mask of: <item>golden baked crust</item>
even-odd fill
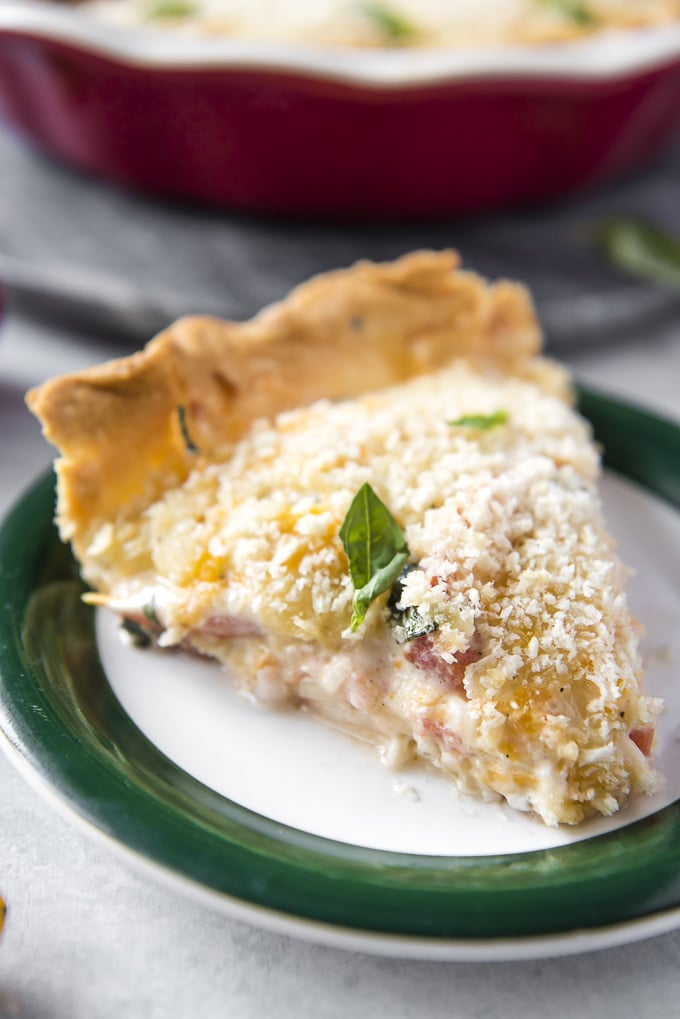
[[[80,557],[102,521],[135,513],[186,476],[197,459],[186,443],[178,409],[182,407],[187,431],[200,452],[207,455],[243,434],[253,420],[325,397],[338,400],[438,369],[458,356],[493,364],[504,373],[535,378],[543,388],[568,395],[566,378],[556,366],[535,358],[542,341],[528,292],[520,285],[505,281],[489,284],[475,274],[460,270],[457,253],[420,251],[388,264],[358,263],[351,268],[317,276],[246,323],[234,323],[207,317],[184,317],[151,341],[140,354],[51,380],[27,395],[28,406],[41,420],[46,438],[60,449],[57,523]]]

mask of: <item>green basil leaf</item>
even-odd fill
[[[402,14],[389,6],[377,0],[365,0],[358,4],[359,11],[376,25],[388,40],[397,43],[403,43],[409,41],[417,35],[417,30],[414,24]]]
[[[558,13],[578,26],[586,28],[590,27],[594,27],[599,23],[597,17],[587,4],[582,3],[577,0],[539,0],[542,6],[553,9]]]
[[[605,253],[616,266],[631,274],[680,289],[680,239],[664,231],[650,222],[630,215],[612,218],[601,223],[597,231],[597,237]]]
[[[187,18],[196,14],[196,4],[190,0],[153,0],[147,5],[146,12],[146,17],[150,19],[156,18],[161,19],[174,19]]]
[[[509,420],[509,416],[507,412],[503,410],[499,410],[489,415],[465,415],[453,421],[447,421],[447,424],[453,427],[468,427],[480,430],[489,430],[495,427],[505,424]]]
[[[355,496],[349,508],[339,533],[348,560],[350,576],[354,590],[351,629],[353,633],[360,626],[370,605],[378,596],[391,588],[408,559],[409,553],[404,534],[390,512],[368,483],[364,483]]]

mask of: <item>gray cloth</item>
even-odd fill
[[[649,167],[611,186],[551,207],[469,218],[441,217],[420,222],[358,223],[263,218],[151,199],[69,170],[29,151],[6,131],[0,133],[0,279],[71,295],[80,306],[86,330],[125,333],[138,344],[181,313],[213,312],[237,319],[248,317],[313,273],[349,264],[358,258],[389,259],[418,247],[457,247],[468,265],[488,276],[508,275],[526,281],[533,291],[550,344],[556,347],[610,340],[648,320],[666,317],[678,308],[679,297],[631,280],[608,265],[593,242],[593,228],[603,217],[620,212],[642,214],[680,232],[680,144],[673,147]],[[35,311],[41,304],[31,292],[31,304]]]

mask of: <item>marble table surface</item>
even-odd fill
[[[593,953],[533,961],[474,964],[403,961],[328,948],[266,932],[229,919],[132,870],[114,854],[89,839],[49,803],[0,754],[0,889],[11,906],[0,950],[0,1019],[162,1019],[287,1017],[325,1019],[348,1016],[489,1019],[544,1019],[545,1015],[632,1019],[651,1014],[680,1015],[680,932]],[[300,228],[159,206],[141,197],[128,196],[55,167],[0,133],[2,204],[0,211],[0,254],[38,278],[45,267],[98,282],[110,282],[116,293],[174,293],[181,304],[182,257],[198,258],[200,235],[208,238],[213,261],[224,251],[234,297],[223,301],[225,311],[247,315],[256,301],[272,299],[300,273],[345,262],[360,254],[392,254],[407,243],[446,243],[460,232],[491,272],[504,249],[496,226],[486,222],[398,228],[314,228],[317,248],[309,249],[310,226]],[[50,375],[130,351],[131,336],[77,332],[30,317],[30,302],[10,309],[0,333],[0,512],[4,512],[52,457],[23,403],[24,390]],[[680,319],[671,312],[653,324],[633,318],[632,327],[603,341],[560,333],[557,351],[581,380],[680,420]],[[677,150],[645,173],[605,193],[549,212],[499,219],[512,228],[504,271],[517,275],[541,260],[527,252],[537,237],[554,246],[569,224],[584,224],[607,205],[680,216],[680,163]],[[525,272],[550,315],[555,297],[569,298],[575,275],[603,320],[613,291],[627,288],[613,275],[570,261],[573,277],[557,253],[548,251],[540,273]],[[219,275],[213,266],[212,282],[194,288],[195,301],[215,309],[222,299]],[[240,253],[247,264],[249,284],[238,287]],[[169,237],[165,267],[153,262]],[[106,235],[109,229],[107,258],[96,254]],[[289,247],[298,254],[293,267],[284,257]],[[126,235],[131,246],[126,264]]]

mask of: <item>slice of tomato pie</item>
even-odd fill
[[[540,335],[527,292],[508,281],[491,285],[459,268],[454,254],[419,252],[387,265],[366,264],[318,277],[245,324],[202,318],[182,319],[136,355],[48,382],[27,397],[49,440],[58,446],[58,523],[94,592],[89,599],[119,612],[128,627],[162,645],[190,648],[222,662],[245,693],[266,704],[300,703],[334,724],[377,743],[386,762],[396,765],[415,756],[441,769],[461,790],[479,797],[499,796],[551,824],[576,823],[592,813],[612,814],[631,797],[658,784],[649,760],[659,703],[642,693],[636,628],[623,595],[626,572],[605,529],[596,490],[600,462],[587,424],[573,409],[567,375],[539,353]]]

